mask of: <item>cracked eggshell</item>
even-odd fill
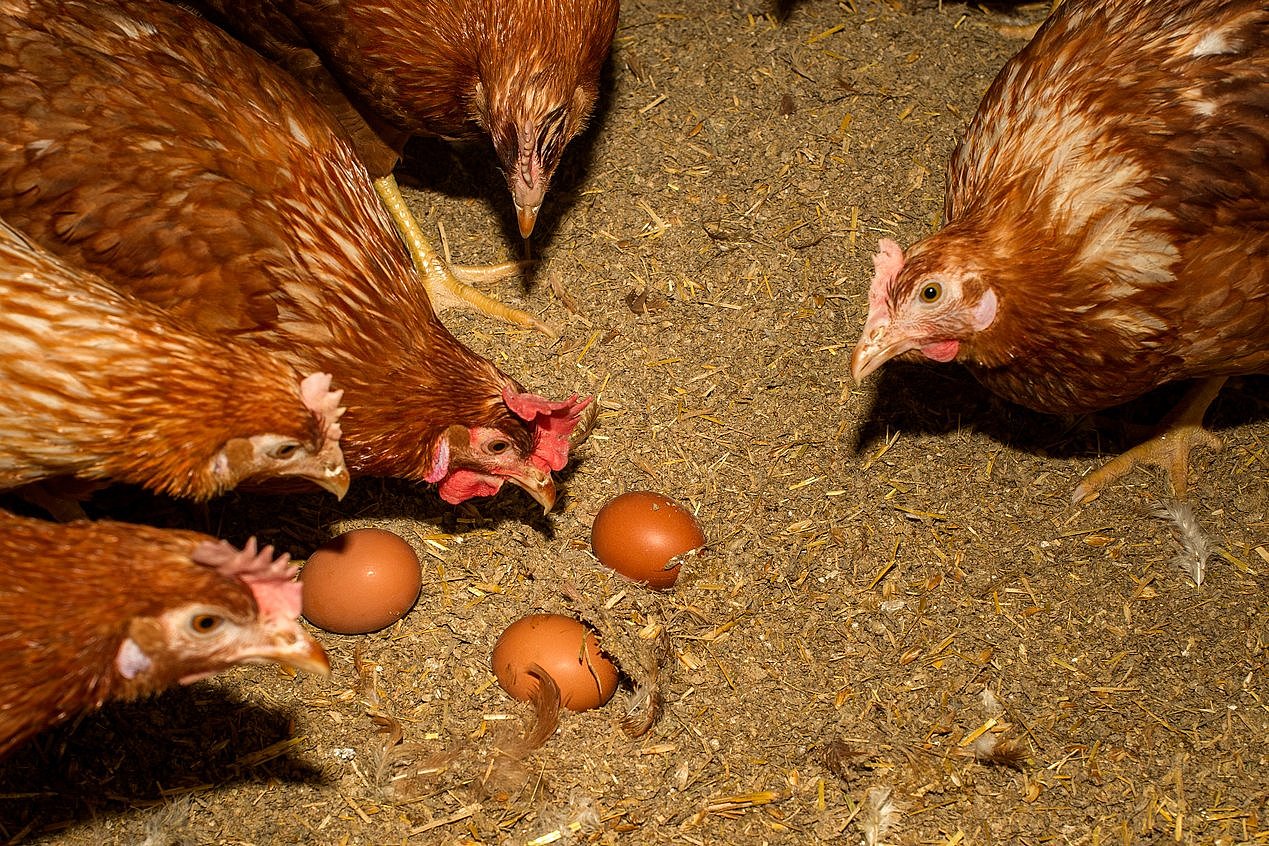
[[[518,700],[530,700],[539,682],[528,672],[536,663],[554,680],[560,691],[561,703],[571,710],[580,712],[607,704],[615,692],[618,680],[617,667],[601,651],[594,631],[576,619],[556,614],[535,614],[514,621],[501,635],[492,652],[491,665],[498,682],[509,695]]]

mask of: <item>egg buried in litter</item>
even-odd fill
[[[612,499],[600,510],[593,523],[591,536],[592,550],[599,561],[622,575],[656,589],[668,589],[676,582],[681,568],[679,562],[671,560],[705,546],[705,537],[693,515],[675,501],[661,494],[648,491],[632,491]]]
[[[339,536],[326,543],[310,556],[301,573],[303,615],[313,625],[331,632],[343,634],[362,634],[379,630],[401,619],[417,600],[421,587],[421,570],[417,555],[407,542],[393,533],[378,529],[358,529]]]
[[[582,711],[601,706],[609,701],[615,692],[618,680],[618,669],[601,651],[594,631],[576,619],[556,614],[536,614],[519,619],[508,626],[495,645],[491,658],[492,669],[499,683],[508,694],[519,700],[531,699],[539,684],[531,672],[535,664],[546,672],[559,688],[561,704],[573,711]]]

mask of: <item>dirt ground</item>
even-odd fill
[[[935,0],[807,0],[777,15],[760,1],[626,0],[603,103],[590,132],[570,149],[534,239],[541,263],[527,281],[502,282],[495,293],[561,326],[559,341],[452,312],[445,319],[461,337],[535,391],[601,394],[600,426],[564,474],[568,496],[545,518],[517,489],[454,510],[428,489],[361,479],[347,499],[231,497],[204,510],[118,494],[96,508],[151,523],[193,525],[240,541],[253,532],[303,557],[328,536],[358,525],[383,525],[412,541],[424,562],[424,589],[415,611],[392,629],[360,638],[320,634],[334,665],[330,678],[297,677],[272,668],[245,668],[144,703],[116,706],[40,737],[0,766],[0,841],[49,844],[838,843],[1269,843],[1269,475],[1269,379],[1233,380],[1208,416],[1226,449],[1199,455],[1191,503],[1214,552],[1200,588],[1170,562],[1179,547],[1169,523],[1153,516],[1166,492],[1162,479],[1140,470],[1084,508],[1068,500],[1081,475],[1131,440],[1167,397],[1091,419],[1051,419],[999,402],[955,367],[892,366],[860,387],[848,375],[878,236],[910,243],[938,224],[947,156],[997,69],[1023,43],[998,28],[1040,19],[1042,8],[991,10]],[[510,621],[541,610],[573,614],[595,624],[631,682],[656,688],[665,712],[642,738],[621,731],[629,689],[598,711],[567,715],[542,749],[515,753],[532,709],[507,698],[489,673],[489,650]],[[486,148],[418,142],[401,177],[423,218],[444,223],[456,261],[494,261],[518,251],[510,205]],[[653,593],[605,571],[589,556],[589,524],[605,501],[627,489],[661,490],[697,512],[710,542],[671,593]],[[665,666],[655,674],[655,643],[669,646]]]

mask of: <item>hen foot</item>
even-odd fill
[[[1118,456],[1087,475],[1074,491],[1072,498],[1074,505],[1086,504],[1099,496],[1103,487],[1124,475],[1140,463],[1161,467],[1168,476],[1173,495],[1183,499],[1188,489],[1190,452],[1197,447],[1205,447],[1218,451],[1222,445],[1221,439],[1204,429],[1202,423],[1206,411],[1225,383],[1225,377],[1204,380],[1191,389],[1160,426],[1155,436]]]
[[[530,314],[495,300],[469,285],[468,281],[496,281],[521,272],[527,263],[518,261],[483,267],[453,266],[435,252],[406,203],[393,176],[389,174],[374,181],[375,189],[394,220],[416,268],[423,278],[433,304],[438,312],[451,307],[471,308],[512,324],[534,329],[552,337],[558,337],[557,332]]]

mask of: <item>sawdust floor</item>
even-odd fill
[[[321,635],[335,667],[330,678],[293,677],[271,668],[244,669],[149,702],[116,707],[46,735],[2,764],[0,841],[50,844],[751,843],[859,842],[880,824],[882,843],[1269,843],[1269,623],[1269,414],[1264,379],[1233,380],[1209,415],[1227,447],[1201,456],[1192,503],[1215,552],[1201,589],[1169,563],[1178,546],[1167,523],[1152,516],[1166,488],[1151,472],[1139,471],[1086,508],[1068,504],[1076,481],[1160,407],[1150,402],[1094,420],[1045,418],[996,401],[956,368],[892,367],[862,387],[851,383],[847,358],[865,313],[871,251],[882,234],[910,244],[938,221],[947,155],[997,69],[1020,44],[997,28],[1039,18],[1038,8],[990,13],[953,2],[804,2],[778,25],[750,3],[627,0],[606,98],[593,130],[571,149],[539,226],[541,264],[528,282],[506,281],[496,292],[562,326],[559,342],[456,313],[446,319],[467,342],[542,394],[602,393],[601,426],[566,473],[568,498],[545,519],[518,490],[455,510],[410,485],[362,479],[347,500],[231,498],[204,511],[116,497],[110,512],[158,523],[185,522],[239,540],[254,532],[303,556],[330,533],[372,523],[403,533],[422,553],[426,582],[416,610],[393,629],[362,638]],[[631,678],[647,682],[646,647],[664,630],[671,656],[657,683],[665,714],[641,739],[620,731],[626,691],[601,711],[567,715],[545,746],[514,761],[504,755],[531,717],[491,680],[488,653],[505,624],[540,609],[576,614],[599,626]],[[604,572],[587,554],[590,520],[608,497],[635,487],[663,491],[696,510],[711,542],[672,593],[654,594]],[[485,148],[418,144],[405,181],[425,218],[445,223],[456,260],[492,262],[516,250],[509,206]],[[997,762],[975,760],[994,736]]]

